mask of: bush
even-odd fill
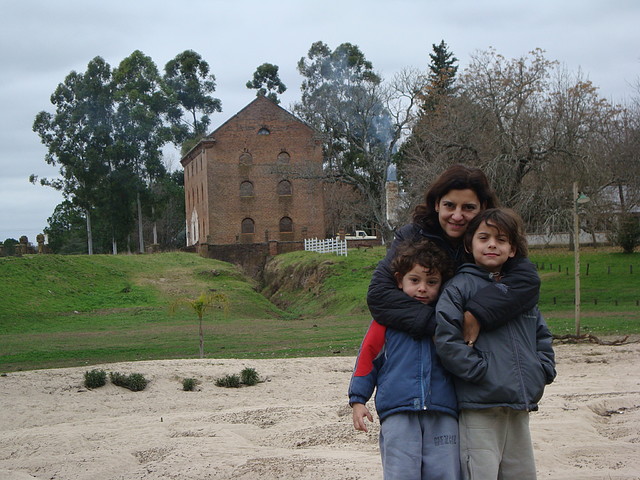
[[[255,369],[251,368],[244,368],[239,375],[233,374],[234,375],[229,375],[216,379],[215,384],[220,387],[235,388],[241,387],[242,385],[253,386],[259,383],[260,379],[259,375]]]
[[[117,372],[112,372],[109,374],[111,382],[115,385],[123,387],[128,389],[132,391],[140,391],[145,389],[148,383],[148,381],[143,375],[138,373],[134,373],[127,375]]]
[[[240,376],[234,374],[232,375],[227,375],[223,377],[216,379],[215,384],[220,387],[233,388],[239,388],[241,385],[241,381]]]
[[[106,384],[106,371],[98,369],[93,369],[93,370],[85,372],[84,377],[84,384],[86,388],[92,389],[101,387]]]
[[[256,370],[252,368],[244,368],[240,373],[242,383],[249,386],[254,386],[260,381],[259,376]]]
[[[638,219],[631,215],[626,215],[621,217],[617,233],[617,242],[623,249],[624,253],[633,253],[634,249],[640,244],[640,223]]]
[[[194,391],[196,387],[200,382],[197,380],[193,378],[184,378],[182,382],[184,392],[185,391]]]

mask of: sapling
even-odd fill
[[[186,306],[192,309],[198,317],[199,321],[199,348],[200,358],[204,358],[204,338],[203,319],[206,312],[212,308],[222,308],[226,312],[228,308],[229,301],[227,295],[220,293],[203,293],[195,299],[179,299],[172,303],[170,309],[173,313],[178,308],[182,306]]]

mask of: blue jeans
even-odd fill
[[[385,419],[381,424],[380,437],[380,450],[382,461],[384,480],[460,480],[460,463],[457,420],[452,416],[440,413],[426,411],[424,412],[410,412],[393,414]]]

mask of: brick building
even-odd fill
[[[218,245],[265,243],[269,241],[299,241],[308,237],[323,238],[325,234],[323,188],[321,178],[323,158],[321,140],[315,131],[288,112],[265,97],[257,98],[196,145],[181,161],[185,171],[185,194],[187,233],[187,245],[203,244]]]

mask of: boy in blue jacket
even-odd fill
[[[372,320],[361,346],[349,388],[349,398],[353,411],[354,429],[367,432],[366,420],[374,421],[366,404],[376,388],[375,405],[381,423],[379,443],[385,480],[406,480],[426,479],[456,480],[460,478],[460,469],[456,397],[452,380],[436,355],[431,337],[416,339],[407,333],[385,327]],[[399,246],[392,267],[399,288],[408,295],[426,304],[436,303],[442,285],[452,274],[452,266],[448,256],[427,239],[418,243],[406,243]]]
[[[493,282],[499,282],[504,263],[513,256],[527,257],[527,246],[521,219],[514,211],[506,209],[486,209],[471,221],[465,234],[464,243],[467,250],[472,253],[475,263],[460,266],[454,278],[447,283],[437,303],[435,344],[444,365],[453,374],[460,411],[459,429],[463,479],[535,480],[536,472],[529,426],[529,412],[536,410],[546,384],[551,383],[556,376],[552,336],[537,307],[520,315],[517,319],[495,330],[481,332],[476,341],[464,343],[462,328],[465,305],[475,293]],[[500,289],[508,290],[506,285],[498,283]]]

